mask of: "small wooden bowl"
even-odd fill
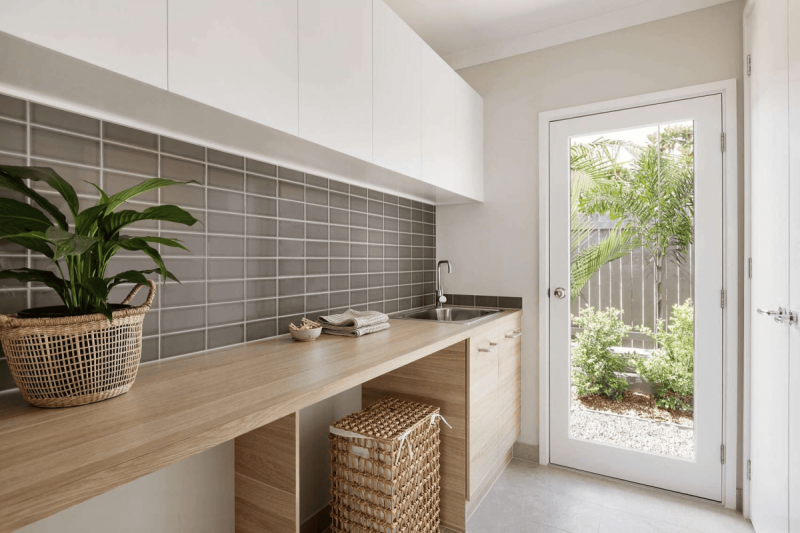
[[[304,342],[308,342],[316,340],[320,335],[322,331],[321,327],[317,328],[304,330],[290,330],[292,337],[296,340]]]

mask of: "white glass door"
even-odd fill
[[[720,147],[722,128],[721,95],[713,95],[558,121],[550,123],[550,355],[550,461],[556,464],[720,501],[722,476],[722,312],[720,301],[723,284],[723,155]]]

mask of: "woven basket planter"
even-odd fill
[[[112,312],[113,321],[100,314],[53,318],[20,319],[14,315],[0,315],[0,339],[13,377],[24,399],[34,406],[52,408],[83,405],[111,398],[127,392],[134,383],[141,357],[142,339],[142,324],[155,296],[155,282],[149,281],[150,291],[144,305]],[[142,286],[137,284],[122,303],[128,304]]]
[[[329,438],[331,461],[332,499],[331,504],[332,532],[339,533],[440,533],[439,408],[418,403],[391,398],[385,398],[333,424]]]

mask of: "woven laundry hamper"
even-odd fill
[[[359,412],[350,415],[333,424],[329,436],[329,448],[331,456],[331,505],[332,531],[342,533],[439,533],[440,527],[439,408],[418,403],[391,398],[383,398]]]
[[[103,314],[97,314],[51,318],[19,318],[15,316],[0,315],[0,342],[7,359],[11,373],[24,399],[34,406],[52,408],[83,405],[111,398],[127,392],[134,383],[141,357],[143,321],[155,296],[155,282],[149,281],[150,291],[145,302],[140,306],[113,311],[111,323]],[[134,298],[141,286],[137,284],[122,303],[127,304]]]

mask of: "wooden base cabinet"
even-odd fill
[[[449,425],[440,424],[441,521],[443,526],[464,533],[468,519],[510,460],[512,447],[520,433],[521,390],[521,312],[476,328],[472,337],[362,384],[362,404],[366,406],[385,396],[391,396],[436,405]],[[235,438],[236,531],[244,533],[257,532],[299,532],[299,413],[294,413]]]
[[[522,341],[521,318],[517,316],[511,318],[500,326],[501,344],[498,365],[498,377],[499,447],[501,451],[511,448],[519,436],[521,428],[521,365]]]
[[[441,424],[441,515],[442,525],[455,531],[465,531],[468,518],[511,459],[511,449],[520,432],[521,396],[521,312],[476,330],[471,338],[362,384],[362,401],[365,406],[382,397],[389,395],[439,406],[442,414],[452,427]]]
[[[468,430],[469,434],[468,446],[469,462],[467,520],[511,458],[511,449],[520,434],[521,416],[521,314],[517,313],[479,332],[469,340],[468,376],[469,382]]]
[[[466,440],[467,412],[466,352],[468,341],[463,341],[367,382],[362,385],[362,403],[365,407],[385,395],[439,406],[441,414],[452,428],[442,423],[440,427],[441,520],[445,526],[463,532],[466,524],[464,508],[466,494],[467,444]]]

